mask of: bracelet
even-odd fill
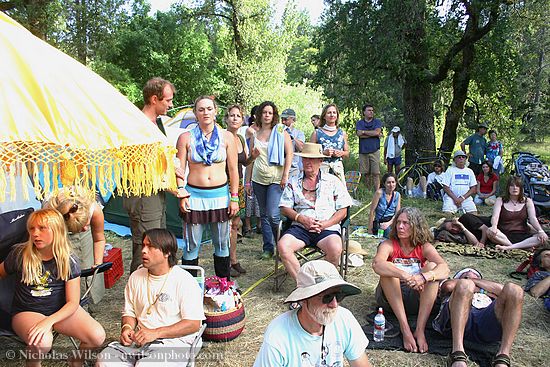
[[[183,189],[186,187],[182,185],[179,186],[177,186],[177,189]]]
[[[428,281],[428,280],[425,275],[424,273],[420,273],[423,278],[425,282],[424,281],[425,285]]]
[[[545,233],[545,231],[541,229],[541,230],[538,231],[538,233]]]
[[[244,186],[248,186],[246,187],[251,186],[251,182],[248,182],[244,184],[246,185]]]
[[[297,214],[294,219],[295,222],[298,222],[298,219],[301,215],[301,213],[297,213]]]
[[[427,273],[431,273],[431,277],[432,275],[431,280],[432,282],[436,280],[435,272],[434,271],[430,271]]]
[[[231,197],[230,200],[232,202],[237,202],[237,203],[239,202],[239,198],[237,197]]]
[[[238,193],[231,193],[231,197],[238,197],[239,196]]]
[[[129,329],[134,330],[134,326],[133,328],[130,324],[126,323],[124,324],[123,324],[121,328],[121,332],[126,328],[131,328]]]

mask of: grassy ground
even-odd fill
[[[203,347],[197,366],[251,366],[260,347],[265,329],[271,320],[287,310],[282,301],[293,289],[293,283],[288,279],[278,293],[273,291],[273,278],[266,278],[247,294],[244,300],[247,317],[247,323],[244,331],[236,340],[226,343],[209,343]],[[543,310],[541,302],[526,295],[523,309],[524,315],[511,357],[514,366],[521,367],[547,365],[547,341],[550,334],[550,315]],[[375,309],[374,292],[377,283],[377,279],[370,266],[377,242],[373,239],[359,240],[369,253],[365,266],[351,269],[347,278],[362,289],[362,294],[344,300],[343,305],[352,311],[362,325],[366,322],[366,315]],[[245,238],[239,246],[238,254],[241,263],[249,272],[237,279],[239,287],[244,291],[271,272],[273,268],[273,262],[259,260],[261,245],[261,235],[257,234],[252,238]],[[93,315],[105,328],[107,335],[106,343],[118,339],[120,326],[120,314],[123,303],[123,289],[128,277],[127,269],[125,275],[109,290],[100,305],[94,309]],[[465,266],[472,266],[481,270],[486,278],[502,282],[513,280],[506,275],[519,263],[514,259],[492,259],[468,257],[444,252],[444,256],[453,272]],[[391,351],[369,351],[369,356],[374,366],[444,366],[444,357],[428,354],[422,355]],[[420,207],[431,224],[440,218],[439,204],[422,200],[412,200],[404,199],[403,205]],[[125,261],[125,266],[129,266],[131,240],[108,233],[108,241],[117,247],[122,247]],[[201,252],[201,265],[205,267],[207,274],[213,274],[213,266],[211,256],[211,247],[207,245]],[[5,352],[14,346],[5,345],[2,349],[0,365],[5,366],[23,365],[22,361],[12,362],[5,360]],[[352,225],[365,225],[368,217],[368,209],[353,218]],[[359,199],[364,205],[370,201],[371,193],[361,189]],[[56,345],[68,346],[68,339],[62,336]],[[45,361],[44,366],[65,365],[58,361]],[[353,209],[354,214],[362,207],[358,206]],[[489,208],[483,208],[484,213],[490,213]],[[524,282],[514,281],[520,285]]]

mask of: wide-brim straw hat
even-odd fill
[[[362,293],[360,289],[354,285],[343,280],[334,265],[324,260],[314,260],[306,263],[300,268],[296,278],[297,288],[286,298],[285,303],[296,302],[310,298],[321,293],[330,288],[339,287],[341,292],[346,296]]]
[[[314,143],[313,143],[308,142],[304,143],[302,151],[294,153],[295,155],[306,158],[318,158],[322,159],[325,158],[329,158],[329,157],[323,154],[322,151],[322,146],[323,145]]]
[[[358,242],[354,240],[349,240],[348,247],[348,252],[350,253],[354,253],[362,255],[368,255],[368,252],[362,248],[361,244]]]

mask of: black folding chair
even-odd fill
[[[348,254],[349,236],[350,214],[349,208],[347,207],[346,216],[340,224],[341,230],[342,250],[340,258],[339,273],[346,280],[348,268]],[[286,279],[288,274],[281,261],[276,245],[275,248],[274,255],[274,271],[273,275],[274,281],[274,290],[278,292]],[[301,265],[306,262],[323,258],[325,255],[323,251],[317,247],[305,247],[295,253]],[[287,229],[291,226],[292,221],[287,218],[279,222],[278,230],[276,236],[276,244]]]

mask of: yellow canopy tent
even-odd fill
[[[116,185],[119,194],[148,195],[159,190],[176,187],[173,162],[175,148],[170,146],[166,138],[146,116],[105,80],[72,58],[36,37],[8,16],[0,11],[0,203],[6,200],[6,191],[10,192],[8,200],[15,200],[16,189],[6,190],[15,186],[15,177],[30,175],[33,179],[35,195],[40,199],[51,190],[56,190],[60,179],[63,185],[80,185],[92,188],[97,184],[102,191],[112,191]],[[28,199],[28,191],[22,194]]]

